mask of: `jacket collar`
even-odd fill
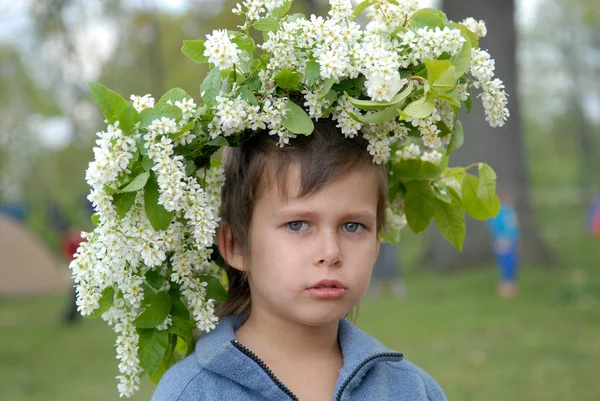
[[[201,366],[206,369],[256,391],[263,393],[266,398],[269,393],[280,391],[269,375],[245,354],[234,345],[236,338],[234,333],[244,322],[245,318],[238,316],[229,316],[222,319],[214,330],[200,338],[196,347],[195,354]],[[338,340],[343,354],[343,365],[339,373],[336,389],[336,394],[342,387],[343,391],[347,386],[352,387],[352,383],[358,384],[373,364],[381,360],[398,360],[402,358],[402,354],[390,350],[377,340],[361,330],[346,319],[341,319],[339,323]]]

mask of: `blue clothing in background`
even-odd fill
[[[516,273],[518,265],[518,243],[520,236],[517,213],[513,206],[509,204],[502,204],[499,214],[494,218],[488,220],[488,224],[493,240],[493,248],[501,279],[507,281],[514,281],[516,278]]]
[[[488,226],[494,240],[501,239],[517,243],[520,236],[517,213],[513,206],[508,204],[502,204],[499,214],[494,218],[488,219]]]
[[[261,366],[258,358],[236,340],[234,332],[245,320],[238,316],[227,316],[217,325],[216,329],[200,338],[194,353],[168,370],[161,380],[151,401],[261,401],[268,400],[287,401],[297,399],[283,383],[277,382],[269,369]],[[338,339],[343,355],[343,365],[339,372],[333,400],[338,401],[360,400],[365,401],[447,401],[442,389],[426,372],[404,359],[403,354],[390,350],[377,340],[359,329],[347,320],[341,319],[339,325]]]

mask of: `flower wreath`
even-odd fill
[[[494,78],[494,61],[487,52],[479,48],[478,39],[487,33],[484,23],[470,18],[460,23],[450,22],[439,9],[418,9],[416,0],[366,0],[353,9],[350,0],[331,0],[328,18],[287,13],[292,0],[246,0],[232,11],[246,18],[239,31],[216,30],[204,40],[184,40],[182,51],[191,60],[213,66],[201,85],[201,106],[181,88],[171,89],[156,102],[150,95],[130,97],[131,102],[96,82],[89,87],[109,126],[100,134],[86,176],[94,209],[94,232],[87,233],[70,267],[77,286],[77,305],[83,315],[103,317],[118,335],[116,343],[120,396],[133,396],[145,371],[155,383],[170,366],[193,351],[195,328],[206,332],[216,326],[215,304],[226,298],[217,261],[213,259],[223,173],[216,152],[223,146],[234,146],[251,132],[267,130],[283,146],[297,135],[311,135],[314,120],[331,117],[346,137],[363,136],[375,163],[385,163],[390,177],[388,228],[383,240],[398,241],[400,229],[407,223],[414,232],[423,231],[433,218],[444,237],[460,250],[465,234],[465,212],[483,221],[499,211],[494,171],[483,162],[463,168],[447,168],[449,154],[463,144],[463,131],[457,115],[461,106],[471,111],[471,88],[480,89],[487,120],[492,126],[502,126],[509,114],[502,82]],[[364,29],[353,20],[368,7],[369,22]],[[250,28],[263,33],[264,43],[256,45]],[[479,177],[466,173],[470,167],[478,167]]]

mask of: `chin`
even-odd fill
[[[326,310],[322,307],[320,310],[316,310],[304,311],[296,315],[298,322],[303,324],[307,326],[318,327],[324,326],[336,323],[341,319],[345,317],[350,310],[346,311],[346,307],[342,310],[335,310],[332,308],[327,308],[330,310]]]

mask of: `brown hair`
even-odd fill
[[[313,133],[307,136],[300,135],[281,148],[277,142],[278,138],[265,132],[259,133],[242,142],[238,148],[227,148],[223,155],[225,182],[222,190],[221,219],[228,224],[232,235],[246,256],[249,252],[249,226],[254,204],[273,177],[282,191],[282,197],[286,194],[285,185],[288,168],[294,162],[300,166],[300,188],[298,196],[302,197],[313,194],[328,183],[357,168],[373,168],[378,185],[377,228],[378,233],[385,228],[387,193],[387,177],[384,165],[374,164],[367,150],[367,141],[362,138],[346,138],[330,119],[316,121]],[[229,283],[229,298],[217,308],[216,314],[220,317],[235,314],[248,315],[251,305],[250,290],[246,273],[224,264]]]

